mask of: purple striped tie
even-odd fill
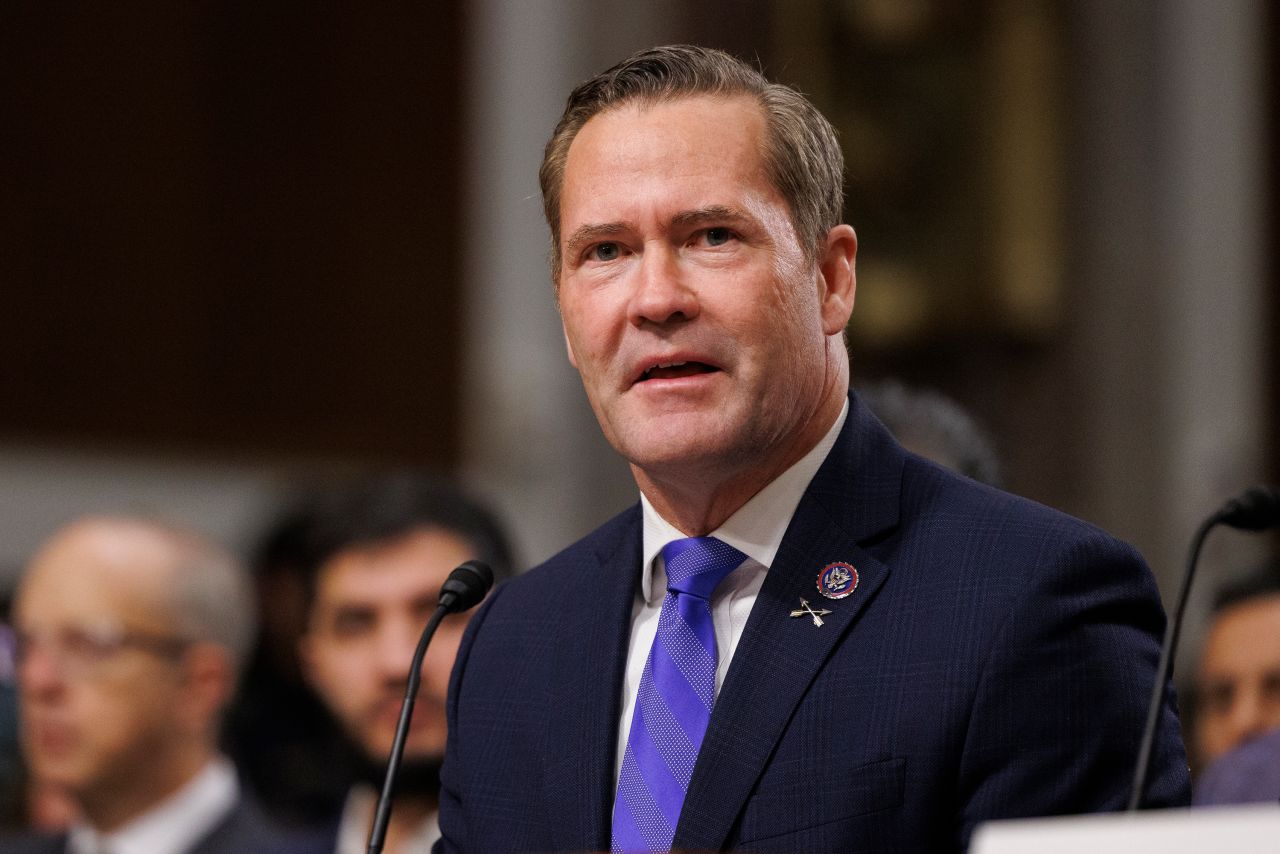
[[[661,609],[657,632],[642,675],[621,770],[613,818],[612,852],[648,852],[669,850],[698,752],[709,720],[714,698],[717,651],[709,600],[719,582],[747,558],[742,553],[715,538],[705,537],[673,541],[662,549],[667,573],[667,592]]]

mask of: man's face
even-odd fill
[[[568,349],[607,439],[635,468],[690,476],[760,464],[818,439],[828,422],[810,437],[817,410],[834,387],[842,400],[846,354],[838,341],[852,306],[852,278],[846,300],[832,299],[823,273],[827,247],[819,249],[820,264],[807,260],[791,221],[787,203],[766,177],[762,156],[765,120],[754,99],[695,96],[643,106],[623,105],[592,117],[575,137],[567,157],[561,201],[561,271],[558,294]],[[851,267],[854,238],[846,226],[845,263]]]
[[[167,784],[164,762],[195,735],[184,725],[182,711],[187,691],[181,652],[159,591],[167,573],[162,564],[164,557],[130,534],[80,528],[57,539],[41,552],[29,568],[15,604],[15,623],[20,639],[19,681],[24,752],[34,776],[40,783],[63,789],[83,802],[92,803],[144,788],[148,779]]]
[[[1229,607],[1218,615],[1211,628],[1197,675],[1198,699],[1196,733],[1199,760],[1203,763],[1209,762],[1252,737],[1271,729],[1280,728],[1280,594],[1272,594]]]
[[[423,629],[438,603],[439,589],[454,567],[475,556],[474,549],[459,537],[436,528],[427,528],[388,542],[340,552],[320,568],[307,631],[300,644],[308,680],[348,732],[372,760],[384,760],[390,753],[412,657]],[[421,685],[404,753],[408,759],[431,759],[443,756],[446,732],[445,703],[449,677],[468,616],[451,615],[441,622],[424,659]]]

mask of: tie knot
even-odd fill
[[[698,537],[672,541],[662,548],[666,569],[667,589],[672,592],[696,596],[703,599],[709,599],[713,591],[723,578],[747,558],[742,552],[713,537]]]

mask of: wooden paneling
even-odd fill
[[[462,4],[318,4],[296,1],[261,4],[76,4],[12,4],[0,12],[0,244],[0,438],[275,455],[333,455],[445,464],[456,455],[459,312],[459,197],[464,151],[460,122]]]

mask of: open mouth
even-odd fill
[[[640,378],[640,382],[656,379],[675,379],[715,372],[719,369],[705,363],[694,361],[663,363],[655,365],[645,370]]]

